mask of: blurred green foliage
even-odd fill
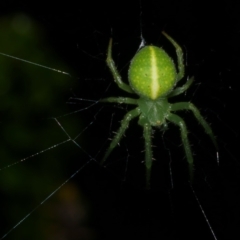
[[[61,147],[46,152],[42,154],[40,151],[48,148],[58,143],[67,139],[67,137],[56,123],[51,117],[57,116],[66,113],[67,106],[66,102],[72,80],[69,76],[26,63],[15,59],[0,55],[0,95],[1,99],[0,103],[1,119],[0,129],[1,133],[0,156],[0,181],[1,207],[1,214],[3,221],[0,233],[1,237],[12,227],[32,210],[46,197],[62,183],[67,178],[64,174],[67,161],[67,152]],[[0,43],[0,52],[50,67],[56,68],[65,71],[70,71],[66,65],[47,43],[43,29],[26,15],[18,14],[19,15],[0,17],[0,30],[1,34]],[[35,212],[5,239],[47,239],[43,224],[50,229],[49,218],[53,219],[53,213],[45,210]],[[76,122],[71,122],[66,120],[64,125],[68,125],[69,131],[76,129]],[[28,157],[28,159],[10,167],[8,166]],[[41,153],[33,157],[32,156],[37,153]],[[80,125],[78,118],[78,125]]]

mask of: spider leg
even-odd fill
[[[168,98],[182,94],[184,92],[190,87],[194,80],[194,77],[191,77],[191,78],[187,80],[187,81],[183,86],[175,88],[168,96]]]
[[[121,123],[121,125],[115,136],[111,142],[108,149],[107,150],[101,162],[102,165],[104,162],[108,157],[112,151],[117,145],[120,141],[124,133],[128,127],[131,120],[136,117],[140,114],[140,110],[139,107],[128,112],[124,117]]]
[[[171,109],[171,111],[187,110],[191,110],[193,113],[195,117],[202,126],[207,134],[208,134],[212,141],[216,149],[218,149],[218,145],[217,144],[216,139],[210,126],[203,117],[200,113],[196,106],[189,102],[178,102],[180,103],[176,103],[172,104]]]
[[[132,104],[137,105],[138,103],[137,101],[139,100],[135,99],[134,99],[126,97],[109,97],[107,98],[101,99],[100,102],[108,102],[112,103],[113,102],[121,104]]]
[[[183,78],[185,70],[183,55],[183,53],[182,49],[178,43],[171,37],[166,33],[163,30],[162,33],[172,44],[175,48],[176,50],[178,66],[178,75],[177,82]]]
[[[109,68],[113,76],[115,82],[117,83],[118,87],[125,91],[129,93],[134,93],[130,86],[123,82],[121,77],[118,71],[114,61],[112,58],[112,37],[109,42],[107,54],[107,58],[106,61]]]
[[[146,186],[148,190],[150,187],[150,180],[152,164],[153,159],[152,158],[152,152],[151,139],[151,135],[152,129],[150,124],[149,123],[145,123],[143,126],[144,131],[143,134],[145,141],[145,157],[146,175]]]
[[[193,179],[193,157],[191,149],[188,138],[187,134],[188,134],[187,128],[185,123],[183,119],[177,115],[175,114],[170,113],[167,117],[168,120],[178,126],[179,126],[181,133],[181,137],[185,152],[188,164],[189,164],[189,168],[190,180],[192,183]]]

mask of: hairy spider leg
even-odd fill
[[[190,87],[194,80],[194,77],[191,77],[191,78],[187,80],[187,81],[183,86],[175,88],[168,96],[168,98],[173,97],[179,95],[183,93]]]
[[[136,105],[138,104],[138,100],[136,99],[134,99],[126,97],[109,97],[107,98],[101,99],[100,102],[108,102],[112,103],[127,104],[131,104]]]
[[[121,122],[121,125],[115,136],[111,142],[109,147],[106,152],[101,162],[102,165],[104,162],[108,157],[112,151],[117,145],[120,141],[122,137],[129,125],[129,122],[134,118],[140,115],[141,111],[140,112],[140,108],[136,108],[130,111],[126,114]]]
[[[182,49],[178,43],[171,37],[166,33],[163,30],[162,33],[172,44],[175,48],[176,49],[176,53],[177,57],[178,67],[177,82],[183,78],[184,77],[185,69],[183,56],[183,52]]]
[[[171,111],[187,110],[191,110],[195,117],[202,126],[207,134],[208,134],[212,141],[216,149],[218,150],[218,146],[216,140],[216,139],[210,126],[203,117],[200,113],[200,112],[195,105],[189,102],[178,102],[180,103],[176,103],[172,104],[171,109]]]
[[[188,139],[187,134],[187,130],[186,125],[182,118],[181,118],[177,115],[171,113],[167,118],[167,119],[180,127],[181,132],[181,136],[187,159],[189,165],[189,169],[190,179],[192,182],[193,178],[193,158],[191,148]],[[216,149],[218,149],[217,143],[214,135],[210,126],[205,120],[202,116],[199,111],[192,103],[186,102],[179,102],[181,103],[176,103],[172,104],[171,109],[171,111],[190,110],[191,110],[197,120],[202,126],[204,129],[206,133],[211,139]]]
[[[151,135],[152,129],[151,125],[149,123],[145,123],[143,126],[143,135],[145,142],[145,156],[146,176],[146,186],[148,190],[150,187],[150,182],[152,163],[153,158],[152,153]],[[108,157],[112,151],[120,141],[124,133],[128,127],[131,120],[136,117],[140,115],[140,110],[141,109],[137,108],[127,113],[123,119],[120,127],[105,154],[101,162],[102,165]],[[137,99],[126,98],[120,97],[111,97],[100,100],[103,102],[111,102],[131,104],[137,104]]]
[[[185,152],[188,164],[189,164],[189,168],[190,180],[192,183],[193,179],[193,157],[191,149],[188,138],[187,134],[188,134],[187,128],[185,123],[183,119],[177,115],[175,114],[170,113],[167,117],[168,120],[178,126],[179,126],[181,134],[181,137]]]
[[[114,80],[118,86],[120,88],[125,91],[129,93],[134,93],[134,92],[130,86],[122,81],[122,79],[116,67],[114,60],[112,58],[112,37],[109,42],[107,54],[107,60],[106,58],[107,65],[109,68],[113,76]]]
[[[143,130],[143,134],[145,141],[145,157],[146,175],[146,188],[149,189],[150,187],[150,183],[151,171],[153,158],[152,153],[152,147],[151,138],[152,128],[150,124],[149,123],[145,123],[143,126],[144,132]]]

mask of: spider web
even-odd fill
[[[61,69],[60,73],[32,66],[19,61],[2,58],[4,62],[1,74],[5,80],[11,78],[6,74],[16,72],[13,84],[18,84],[4,100],[2,107],[3,116],[1,121],[3,142],[1,153],[1,191],[3,196],[1,203],[4,207],[2,211],[3,220],[1,234],[6,239],[58,239],[62,238],[73,239],[84,238],[88,239],[133,236],[145,236],[148,240],[163,236],[167,239],[190,238],[224,239],[226,230],[229,240],[234,236],[239,210],[237,203],[238,191],[239,162],[235,145],[238,139],[237,118],[232,117],[232,103],[236,102],[236,84],[233,79],[238,79],[236,59],[226,50],[222,52],[222,42],[216,43],[214,34],[220,34],[220,28],[210,35],[213,39],[203,40],[194,28],[208,30],[196,21],[186,27],[175,28],[176,22],[168,20],[159,23],[154,8],[149,9],[150,4],[138,3],[144,12],[153,12],[154,18],[149,22],[143,17],[140,9],[133,11],[137,16],[119,20],[118,17],[127,11],[121,8],[118,15],[111,19],[111,23],[114,39],[114,58],[122,75],[126,80],[128,64],[141,42],[139,27],[143,33],[144,37],[156,45],[161,45],[174,57],[174,49],[161,37],[160,30],[164,30],[178,34],[182,33],[186,37],[179,38],[179,42],[187,44],[188,75],[196,76],[196,84],[183,96],[172,99],[173,102],[190,100],[200,108],[202,113],[212,125],[220,146],[220,161],[219,166],[212,144],[193,117],[187,113],[178,113],[186,120],[196,163],[196,184],[192,187],[188,184],[186,163],[179,136],[179,130],[170,124],[167,131],[154,130],[153,146],[155,160],[152,175],[152,190],[144,191],[144,154],[142,130],[137,124],[137,120],[133,121],[120,144],[103,167],[97,164],[118,127],[119,122],[130,107],[126,106],[101,104],[97,101],[103,97],[127,95],[111,83],[112,78],[105,64],[106,45],[109,39],[109,23],[104,28],[93,19],[81,17],[71,9],[71,15],[66,10],[53,20],[52,11],[37,19],[44,25],[50,25],[47,34],[52,43],[61,54],[47,62],[54,53],[44,44],[34,42],[42,51],[33,53],[35,62],[51,68]],[[8,46],[9,38],[2,43],[5,53],[27,59],[32,59],[30,41],[32,37],[41,33],[31,33],[30,38],[24,40],[11,42]],[[233,36],[222,40],[231,50],[240,51],[231,47]],[[19,17],[14,26],[7,25],[8,30],[21,23]],[[127,27],[123,32],[116,31],[123,26]],[[224,62],[218,61],[222,55],[226,56]],[[91,9],[91,13],[95,18],[98,14]],[[16,36],[6,32],[14,41]],[[64,39],[59,33],[64,29]],[[230,207],[228,199],[234,199]],[[6,29],[5,17],[2,22]],[[85,25],[78,24],[84,19]],[[56,60],[66,59],[65,63]],[[8,89],[6,83],[2,89]],[[63,74],[63,71],[72,75]]]

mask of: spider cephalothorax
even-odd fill
[[[181,110],[191,110],[198,121],[212,140],[217,149],[217,145],[213,133],[210,126],[201,115],[198,109],[192,103],[188,102],[169,103],[168,98],[178,95],[184,92],[189,88],[193,81],[193,77],[189,79],[183,86],[174,88],[178,81],[182,79],[184,75],[184,68],[183,53],[181,47],[168,35],[164,32],[161,33],[172,43],[176,50],[178,66],[177,71],[173,61],[163,49],[155,46],[146,46],[138,51],[131,61],[128,74],[130,86],[123,82],[112,58],[112,39],[110,39],[107,56],[107,64],[111,71],[115,81],[120,88],[129,93],[134,93],[138,95],[139,99],[134,99],[126,97],[111,97],[100,100],[104,102],[113,102],[123,104],[132,104],[138,106],[125,115],[117,132],[103,158],[102,163],[106,160],[109,155],[119,142],[130,122],[134,117],[139,117],[138,123],[143,127],[145,143],[145,158],[147,185],[149,187],[152,163],[151,132],[153,127],[158,127],[166,124],[166,120],[180,127],[181,137],[189,167],[190,178],[192,179],[193,175],[193,158],[191,149],[187,135],[187,129],[184,120],[173,112]]]

